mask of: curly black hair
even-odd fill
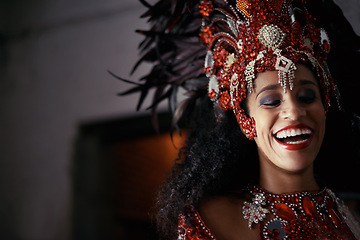
[[[157,201],[158,212],[156,218],[158,229],[163,239],[176,239],[177,227],[179,213],[186,212],[189,207],[197,207],[203,197],[214,195],[219,195],[225,192],[244,189],[250,184],[257,184],[259,177],[259,162],[255,141],[248,140],[241,131],[233,113],[228,110],[220,120],[214,114],[212,103],[208,99],[201,102],[196,111],[196,116],[185,147],[181,150],[178,158],[172,170],[158,194]],[[352,185],[356,180],[356,173],[360,168],[360,157],[358,146],[360,146],[360,118],[344,112],[333,110],[327,118],[327,130],[322,148],[315,162],[315,175],[320,185],[329,187],[335,191],[360,191]]]
[[[224,116],[220,119],[216,118],[212,110],[213,106],[209,99],[202,100],[202,102],[198,108],[194,123],[192,125],[185,147],[181,150],[178,158],[167,180],[160,190],[157,199],[158,207],[157,222],[160,233],[164,234],[164,239],[175,239],[176,230],[178,218],[180,212],[185,212],[188,207],[193,206],[197,206],[203,197],[208,195],[219,194],[226,190],[243,188],[249,182],[255,182],[258,178],[257,172],[258,162],[256,152],[256,146],[254,141],[249,141],[242,133],[234,115],[232,112],[226,112]],[[253,176],[248,173],[255,173]]]

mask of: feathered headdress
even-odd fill
[[[141,0],[149,9],[142,17],[148,17],[152,28],[148,31],[137,31],[147,37],[140,45],[142,56],[134,68],[133,72],[141,62],[152,62],[154,66],[149,74],[142,78],[143,83],[131,83],[137,85],[121,95],[137,92],[142,92],[137,108],[139,109],[151,88],[156,88],[150,108],[154,117],[153,120],[156,125],[156,108],[161,101],[168,99],[170,108],[173,115],[173,123],[177,123],[181,116],[195,103],[197,98],[206,94],[212,99],[217,110],[223,111],[232,110],[247,137],[251,139],[256,136],[256,132],[254,120],[248,117],[240,104],[252,89],[252,85],[256,73],[268,70],[277,70],[280,84],[284,89],[291,88],[297,63],[308,63],[314,68],[323,91],[325,98],[325,108],[327,112],[330,103],[330,99],[336,91],[336,87],[330,75],[328,68],[327,59],[331,44],[329,36],[337,40],[341,36],[335,26],[318,20],[309,13],[305,0],[266,0],[262,1],[250,0],[190,0],[186,1],[174,0],[160,0],[156,5],[152,6]],[[348,28],[347,36],[351,36],[353,47],[349,52],[355,52],[359,45],[359,39],[352,31],[342,14],[332,2],[328,1],[322,4],[314,3],[309,7],[325,14],[329,10],[337,12],[332,17],[334,21],[340,22]],[[182,103],[177,104],[177,96],[179,88],[185,88],[187,97]],[[335,51],[338,56],[345,52],[335,45]]]

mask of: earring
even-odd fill
[[[245,135],[249,140],[253,140],[256,136],[257,137],[256,127],[255,120],[253,118],[243,117],[239,122],[241,129]]]

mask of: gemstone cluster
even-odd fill
[[[201,0],[199,7],[202,15],[202,29],[200,34],[201,40],[206,46],[208,50],[204,70],[209,79],[209,97],[225,111],[229,109],[233,111],[246,136],[250,139],[256,137],[255,121],[248,116],[241,103],[253,89],[256,74],[267,70],[278,71],[279,84],[285,89],[292,89],[297,63],[308,63],[314,70],[325,95],[325,109],[326,113],[330,104],[330,98],[334,93],[335,86],[327,66],[326,61],[330,48],[330,41],[324,29],[317,27],[315,18],[310,15],[304,6],[305,0],[266,0],[262,1],[250,0],[237,0],[234,5],[226,0],[222,0],[225,4],[219,7],[211,0]]]

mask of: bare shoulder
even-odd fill
[[[247,220],[243,219],[242,209],[244,201],[244,197],[237,195],[229,194],[219,196],[209,197],[203,200],[200,205],[198,211],[203,220],[206,225],[210,230],[217,240],[226,240],[259,239],[258,229],[249,229]]]

